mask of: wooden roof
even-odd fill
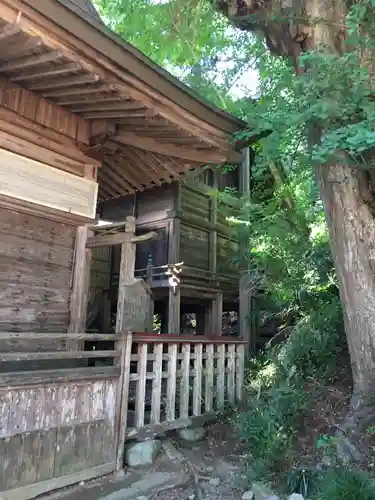
[[[239,161],[240,157],[231,144],[230,135],[245,126],[243,122],[201,100],[188,88],[152,62],[133,47],[109,31],[90,8],[87,0],[0,0],[0,75],[26,88],[90,121],[92,133],[90,146],[85,148],[85,152],[104,161],[99,173],[99,197],[104,200],[178,179],[187,171],[208,163],[221,163],[225,161]]]

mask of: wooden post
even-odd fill
[[[117,310],[115,332],[120,333],[124,331],[124,310],[127,286],[133,283],[135,279],[134,276],[136,252],[136,245],[129,241],[121,244],[121,254],[119,280]],[[125,228],[125,232],[134,235],[136,226],[134,217],[127,217]]]
[[[154,302],[153,295],[150,296],[149,305],[149,309],[147,319],[146,331],[152,333],[153,331],[154,309]],[[153,270],[153,266],[152,262],[148,263],[147,270],[147,283],[152,293]]]
[[[168,333],[173,334],[180,334],[180,302],[181,300],[180,287],[172,288],[174,287],[169,287],[168,313]]]
[[[212,300],[210,306],[206,310],[206,333],[211,336],[222,336],[222,327],[223,305],[223,293],[217,293],[215,297]]]
[[[210,199],[210,208],[209,221],[212,225],[212,228],[209,234],[209,264],[210,278],[214,279],[216,274],[217,268],[217,223],[218,201],[218,173],[215,169],[214,176],[214,180],[213,187],[215,191]]]
[[[86,329],[88,298],[90,274],[91,250],[86,248],[86,242],[89,235],[89,231],[87,226],[79,226],[76,231],[73,271],[72,290],[70,304],[70,323],[68,329],[68,333],[84,333]],[[84,347],[82,342],[75,341],[69,343],[68,350],[75,350]]]
[[[248,342],[248,351],[252,351],[254,342],[250,326],[251,286],[247,255],[248,240],[245,233],[241,238],[240,245],[240,255],[241,259],[240,266],[241,266],[239,287],[239,335]],[[240,188],[241,196],[244,197],[250,198],[250,149],[246,147],[243,151],[243,159],[240,171]]]
[[[181,294],[179,286],[175,287],[169,287],[168,302],[168,333],[173,334],[180,334],[180,310]],[[178,263],[179,259],[180,241],[180,219],[174,218],[170,220],[169,229],[168,260],[170,264]]]
[[[117,394],[116,410],[117,426],[117,451],[116,470],[119,471],[123,466],[123,461],[128,409],[128,399],[130,376],[130,367],[132,344],[132,336],[131,332],[126,334],[122,334],[122,338],[118,342],[117,349],[121,350],[120,367],[121,371],[120,372],[119,384]]]
[[[248,345],[248,352],[253,352],[254,348],[254,340],[251,330],[251,320],[250,316],[251,310],[251,283],[249,273],[248,271],[242,271],[240,278],[239,291],[239,331],[240,337],[247,341]]]

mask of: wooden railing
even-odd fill
[[[2,500],[26,500],[50,491],[113,472],[120,462],[117,446],[120,426],[121,362],[123,351],[117,347],[110,351],[73,351],[88,340],[120,340],[125,336],[89,334],[39,333],[0,333],[0,447],[1,453],[0,496]],[[112,366],[88,367],[87,359],[103,357],[112,359]]]
[[[173,335],[159,335],[140,333],[133,333],[131,343],[128,336],[128,349],[132,350],[125,355],[128,361],[124,376],[123,401],[123,416],[127,419],[126,436],[140,439],[158,434],[167,430],[188,426],[195,420],[204,420],[223,409],[226,403],[233,404],[241,400],[244,381],[244,356],[245,342],[228,337],[205,337],[195,336],[189,337]]]
[[[233,404],[241,399],[244,381],[244,350],[245,342],[228,337],[192,337],[138,333],[111,334],[26,333],[0,333],[0,433],[0,449],[3,460],[0,478],[0,500],[26,500],[50,491],[109,473],[122,467],[125,441],[130,438],[143,439],[163,433],[168,430],[189,426],[196,420],[207,420],[225,407],[226,402]],[[113,349],[88,351],[80,350],[86,341],[114,341]],[[105,366],[88,367],[89,360],[106,359]]]
[[[222,285],[238,287],[238,277],[236,274],[220,273],[221,272],[215,273],[211,271],[190,266],[186,266],[183,263],[171,264],[160,266],[153,266],[151,265],[145,268],[135,269],[135,277],[144,279],[150,287],[171,287],[177,277],[179,285],[182,279],[184,284],[196,281],[203,281],[211,286],[217,286]]]

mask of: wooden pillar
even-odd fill
[[[218,292],[212,300],[210,304],[206,309],[206,334],[210,336],[222,336],[222,328],[223,306],[223,294]]]
[[[249,242],[245,230],[240,241],[240,271],[239,294],[239,316],[238,320],[239,324],[239,334],[248,344],[248,351],[252,353],[254,345],[254,340],[252,337],[250,316],[251,306],[251,285],[247,254]],[[250,149],[246,147],[243,151],[243,159],[240,170],[240,176],[239,180],[241,196],[248,199],[250,198]]]
[[[180,334],[180,319],[181,315],[180,311],[181,295],[180,286],[173,287],[170,285],[168,293],[168,333],[173,334]],[[170,264],[174,264],[178,263],[180,251],[180,218],[172,218],[169,224],[168,260]]]
[[[147,332],[151,333],[153,332],[154,314],[154,300],[152,296],[150,296],[149,303],[149,308],[147,316],[146,329]]]
[[[136,245],[130,241],[122,244],[121,247],[121,254],[119,278],[118,298],[117,305],[116,325],[115,330],[118,333],[124,331],[125,324],[124,319],[124,309],[127,292],[127,287],[134,282],[135,259],[136,257]],[[126,217],[125,232],[131,235],[135,233],[136,226],[134,217]]]
[[[169,288],[168,311],[168,333],[180,335],[180,321],[181,317],[180,308],[181,298],[180,287],[173,288],[171,287]]]
[[[215,298],[213,302],[214,315],[215,327],[215,335],[220,336],[222,336],[223,330],[222,322],[223,314],[223,293],[218,293]]]
[[[86,248],[86,243],[89,233],[88,226],[79,226],[76,231],[74,258],[72,280],[72,290],[70,304],[70,323],[68,329],[68,333],[84,333],[86,329],[88,298],[90,274],[91,250]],[[83,344],[75,342],[68,346],[69,350],[83,348]]]

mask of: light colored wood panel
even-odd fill
[[[223,410],[225,403],[225,362],[226,344],[221,344],[217,346],[218,355],[217,368],[217,374],[218,372],[217,379],[217,406],[218,404],[217,410]]]
[[[168,369],[167,394],[167,400],[166,417],[168,421],[174,421],[176,416],[175,411],[176,391],[177,359],[177,344],[173,343],[168,346],[168,352],[169,356]]]
[[[156,344],[155,347],[155,359],[153,369],[154,377],[152,387],[152,398],[151,421],[154,425],[160,423],[161,396],[162,382],[162,366],[163,348],[163,344]]]
[[[87,217],[95,218],[97,193],[97,183],[73,175],[59,170],[50,166],[10,152],[5,150],[0,150],[0,193],[9,196],[67,212]]]
[[[187,343],[182,346],[182,356],[183,356],[181,369],[180,390],[180,418],[188,418],[189,414],[190,388],[190,365],[191,345]]]
[[[136,421],[135,423],[137,428],[144,426],[145,409],[146,391],[146,385],[147,363],[147,356],[148,344],[139,345],[139,356],[138,371],[139,379],[137,384],[136,401]]]
[[[193,413],[195,417],[201,415],[202,397],[202,344],[195,344],[195,374],[193,392]]]
[[[212,401],[213,403],[214,385],[214,345],[210,344],[206,346],[206,356],[205,379],[205,397],[204,401],[205,405],[205,411],[209,413],[209,412],[213,411],[213,406]]]
[[[235,401],[236,397],[235,390],[235,368],[236,370],[235,361],[235,345],[228,345],[227,372],[227,395],[229,403],[233,405]]]

